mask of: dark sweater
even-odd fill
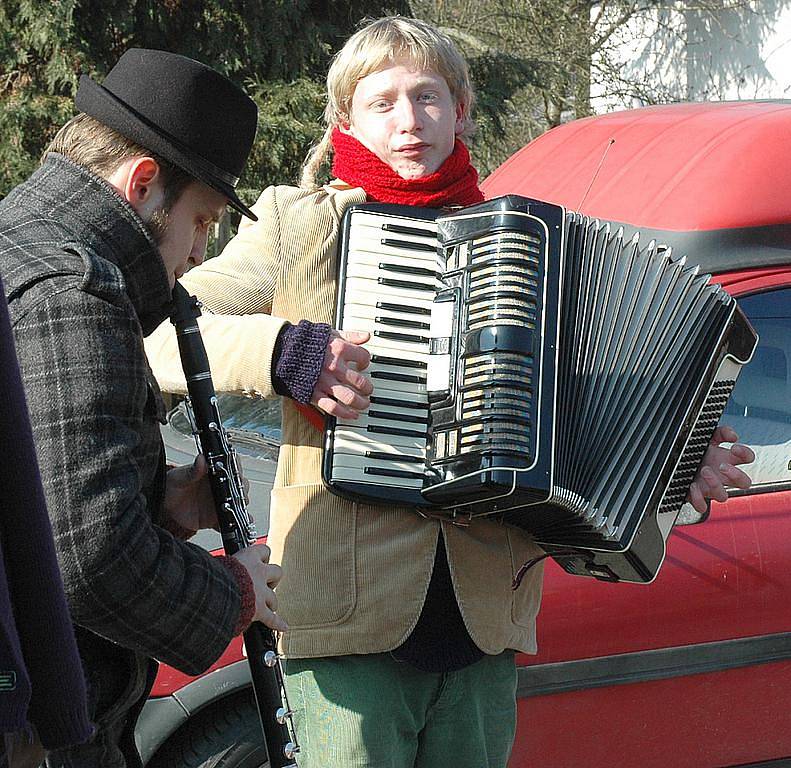
[[[85,741],[92,733],[87,712],[85,683],[62,585],[41,483],[24,393],[18,369],[5,295],[0,282],[0,469],[0,497],[3,503],[0,518],[0,733],[26,730],[32,723],[45,747],[57,748]]]

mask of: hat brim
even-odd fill
[[[179,167],[199,181],[206,184],[226,197],[230,206],[252,220],[257,221],[257,217],[239,198],[233,185],[227,180],[220,177],[223,172],[208,161],[191,151],[175,138],[160,128],[152,124],[131,107],[88,76],[82,74],[74,103],[78,109]]]

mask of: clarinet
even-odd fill
[[[225,552],[230,555],[255,543],[257,536],[253,520],[247,509],[235,451],[222,424],[208,360],[197,322],[201,304],[177,282],[173,292],[173,308],[170,319],[176,330],[181,361],[187,384],[187,411],[199,451],[203,453],[208,465],[208,474]],[[299,750],[284,685],[275,632],[259,622],[254,622],[243,635],[249,663],[256,703],[263,731],[270,768],[296,768],[294,757]]]

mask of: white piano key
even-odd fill
[[[335,431],[336,438],[341,438],[345,445],[351,446],[352,444],[359,445],[361,454],[364,450],[379,451],[385,450],[384,445],[391,447],[395,451],[401,451],[412,455],[416,451],[420,451],[425,455],[427,441],[425,437],[414,437],[399,435],[391,435],[369,432],[363,429],[357,429],[340,424]]]
[[[377,318],[385,318],[397,321],[414,322],[424,323],[429,326],[430,320],[430,314],[422,314],[419,310],[423,308],[413,306],[412,312],[400,311],[376,307],[374,303],[366,307],[358,304],[345,305],[343,311],[343,323],[350,323],[356,322],[361,325],[367,324],[372,326]],[[430,311],[430,302],[428,307]]]
[[[419,301],[432,300],[436,292],[435,288],[427,288],[423,290],[410,287],[406,288],[401,286],[381,284],[376,280],[355,277],[347,278],[345,286],[345,300],[369,302],[384,299],[395,302],[402,300],[408,301],[412,300]]]
[[[368,440],[375,442],[379,442],[384,441],[394,446],[415,447],[413,446],[424,447],[427,443],[427,437],[424,433],[416,434],[392,434],[388,432],[370,432],[367,427],[355,428],[353,424],[343,423],[338,426],[350,431],[358,433],[360,441]]]
[[[393,460],[387,459],[386,460],[373,458],[362,455],[354,455],[343,453],[336,453],[333,458],[333,468],[359,469],[362,473],[367,468],[379,468],[390,469],[398,471],[414,473],[422,480],[424,466],[422,462]]]
[[[399,341],[379,336],[372,335],[371,339],[363,345],[372,354],[378,353],[390,357],[397,357],[400,355],[409,359],[427,361],[429,354],[429,343],[407,342]]]
[[[424,486],[424,480],[413,478],[391,477],[386,477],[364,474],[358,470],[343,467],[339,467],[337,470],[333,469],[331,477],[334,481],[356,482],[380,486],[384,488],[389,487],[396,487],[420,489]]]
[[[421,286],[429,285],[435,287],[440,285],[438,278],[436,276],[391,269],[382,268],[378,265],[358,263],[347,266],[346,275],[347,280],[353,277],[376,280],[381,277],[386,279],[390,279],[409,282]]]
[[[396,446],[380,440],[372,440],[369,433],[338,429],[335,433],[333,441],[333,448],[334,454],[343,453],[353,455],[363,455],[367,452],[384,453],[399,457],[409,457],[423,461],[426,455],[425,444],[421,445],[411,444],[413,445]]]
[[[359,415],[357,419],[338,419],[337,423],[360,429],[364,429],[370,427],[380,427],[404,429],[422,438],[427,431],[427,424],[394,423],[394,420],[385,416],[370,416],[370,409]]]
[[[377,250],[376,246],[364,242],[363,247],[349,249],[346,265],[347,271],[350,266],[361,264],[368,266],[377,266],[381,263],[390,263],[410,267],[417,267],[431,270],[435,272],[443,272],[441,260],[436,254],[418,251],[411,251],[407,252],[386,246],[381,246],[381,250]]]

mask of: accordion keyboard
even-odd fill
[[[335,430],[332,475],[335,480],[380,484],[385,480],[391,486],[419,489],[423,486],[428,436],[429,406],[426,382],[430,344],[431,311],[433,300],[441,285],[442,267],[436,244],[436,224],[429,220],[418,222],[374,214],[359,214],[349,235],[347,264],[342,278],[343,314],[339,329],[369,331],[372,339],[365,345],[371,354],[371,363],[366,371],[374,386],[370,409],[357,419],[338,419]]]

